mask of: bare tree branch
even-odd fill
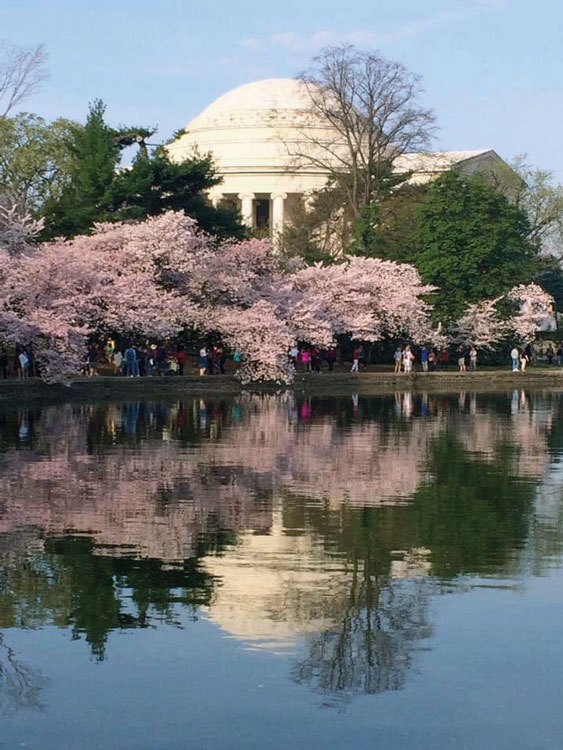
[[[23,101],[38,91],[42,83],[47,77],[46,64],[47,56],[43,45],[28,48],[15,45],[5,40],[0,40],[0,119],[7,117],[9,113]]]
[[[352,216],[357,216],[362,206],[372,203],[380,197],[395,160],[404,153],[415,150],[426,150],[434,134],[434,117],[431,111],[419,106],[417,99],[421,92],[420,78],[410,73],[400,63],[387,60],[377,53],[360,52],[350,45],[325,48],[313,61],[311,69],[300,75],[310,98],[313,127],[302,132],[303,142],[292,155],[299,158],[302,167],[307,165],[323,169],[336,184],[345,176],[347,198]],[[321,127],[326,122],[326,131]]]

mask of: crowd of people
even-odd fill
[[[110,337],[103,346],[91,346],[84,361],[81,373],[85,375],[110,374],[131,377],[177,375],[188,374],[188,355],[183,347],[146,342],[142,344],[131,342],[120,346]],[[452,365],[460,372],[477,370],[478,352],[474,345],[462,345],[440,349],[426,345],[416,349],[410,344],[401,346],[397,346],[393,354],[394,373],[411,373],[417,369],[426,372],[447,371]],[[289,350],[288,357],[298,372],[319,373],[324,370],[332,373],[337,362],[349,359],[350,355],[342,357],[340,350],[334,347],[324,349],[308,345],[295,346]],[[0,379],[16,377],[21,379],[41,375],[30,348],[17,347],[9,352],[6,346],[0,346]],[[221,344],[203,345],[199,350],[194,369],[202,376],[226,374],[226,362],[231,358],[235,371],[240,365],[243,356],[240,352],[228,353]],[[525,371],[529,363],[545,363],[549,366],[556,364],[563,368],[563,341],[554,347],[550,342],[545,349],[541,345],[535,349],[529,344],[524,348],[513,347],[510,356],[513,371]],[[366,349],[362,343],[353,343],[351,355],[352,364],[349,372],[358,373],[371,363],[371,348]]]
[[[441,350],[424,345],[417,356],[410,345],[398,346],[393,355],[395,373],[412,373],[416,362],[419,360],[422,372],[446,371],[453,360],[457,365],[459,372],[466,372],[468,364],[471,371],[477,370],[477,350],[474,345],[468,346],[461,345],[452,350],[446,348]]]

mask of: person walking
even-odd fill
[[[470,368],[471,371],[475,371],[477,366],[477,351],[474,345],[472,345],[469,352]]]
[[[356,346],[353,351],[353,363],[350,372],[359,373],[359,363],[361,352],[361,348],[358,346]]]
[[[520,355],[519,351],[517,347],[513,347],[510,354],[512,361],[512,371],[514,372],[518,372],[519,370],[519,363]]]

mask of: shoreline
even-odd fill
[[[396,374],[391,371],[375,370],[355,374],[346,372],[322,373],[297,373],[293,384],[257,383],[243,386],[233,375],[203,376],[194,375],[132,378],[117,376],[78,377],[69,385],[47,384],[37,379],[0,381],[0,406],[31,402],[96,401],[171,398],[218,395],[235,395],[243,393],[274,393],[289,391],[304,395],[331,396],[355,394],[362,395],[380,395],[405,391],[443,393],[467,390],[497,392],[518,388],[563,390],[563,368],[532,368],[524,373],[492,368],[462,373],[451,371],[430,373]]]

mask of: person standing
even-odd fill
[[[529,359],[527,354],[525,350],[520,351],[520,363],[521,371],[524,372],[528,363]]]
[[[30,361],[26,350],[24,349],[18,354],[20,377],[23,378],[27,378],[29,375],[29,363]]]
[[[444,371],[448,371],[449,357],[449,353],[448,349],[443,349],[440,354],[440,369]]]
[[[518,348],[517,347],[513,347],[510,354],[512,361],[512,371],[514,372],[518,372],[519,370],[519,361],[520,357]]]
[[[157,372],[158,376],[163,376],[166,374],[167,362],[167,354],[165,349],[163,345],[159,345],[157,349],[156,356],[157,368]]]
[[[470,370],[475,371],[477,366],[477,351],[474,345],[472,345],[469,352],[470,368]]]
[[[399,345],[395,351],[393,356],[394,358],[394,373],[400,373],[402,365],[403,357],[403,353],[402,349]]]
[[[428,372],[429,366],[429,357],[430,355],[429,348],[425,345],[421,351],[421,363],[423,372]]]
[[[429,355],[429,368],[431,372],[436,372],[437,364],[437,354],[435,349],[431,349]]]
[[[333,373],[334,364],[337,358],[337,351],[335,347],[330,347],[326,353],[326,359],[328,366],[328,371]]]
[[[559,342],[556,353],[557,365],[559,367],[563,366],[563,343]]]
[[[0,351],[0,375],[3,379],[7,379],[8,354],[6,349],[3,345]]]
[[[123,356],[120,350],[118,348],[113,355],[113,361],[114,375],[122,375]]]
[[[179,369],[179,375],[183,377],[185,370],[185,366],[187,359],[187,355],[183,348],[184,347],[180,347],[176,354],[176,359],[178,363]]]
[[[461,344],[458,348],[458,362],[459,372],[466,372],[466,354],[465,349]]]
[[[294,345],[290,348],[289,352],[289,356],[294,367],[297,368],[297,363],[299,354],[299,350],[297,346],[295,345]]]
[[[413,369],[414,355],[411,349],[410,345],[407,345],[403,352],[403,367],[405,373],[412,373]]]
[[[208,354],[207,350],[204,345],[199,352],[199,360],[198,364],[200,376],[204,376],[207,371],[207,365],[208,359],[207,361]]]
[[[133,345],[131,343],[126,350],[124,355],[126,370],[126,375],[130,377],[138,376],[139,372],[138,368],[137,353]]]
[[[549,344],[546,350],[547,362],[550,367],[553,363],[553,360],[555,353],[553,348],[551,344]]]
[[[315,346],[311,346],[311,367],[313,372],[320,373],[320,354],[319,349]]]
[[[305,371],[310,372],[311,368],[311,356],[310,352],[308,348],[304,348],[301,353],[301,361],[305,367]]]

